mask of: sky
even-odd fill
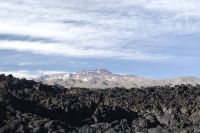
[[[16,76],[36,76],[45,74],[69,72],[74,72],[82,70],[90,70],[102,68],[106,69],[114,73],[129,74],[159,79],[183,76],[195,76],[200,77],[200,44],[200,0],[0,0],[0,73],[11,73]]]

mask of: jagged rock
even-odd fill
[[[86,125],[86,126],[81,127],[78,132],[79,133],[95,133],[95,129],[91,127]]]
[[[54,122],[53,120],[48,122],[44,125],[45,130],[46,129],[53,128],[54,124],[53,126]]]
[[[20,120],[16,120],[10,123],[10,128],[15,131],[22,123],[22,121]]]
[[[7,82],[0,82],[0,95],[3,94],[7,94],[9,88]]]
[[[145,115],[145,116],[147,123],[147,127],[150,128],[156,128],[159,124],[159,123],[155,115],[149,114]]]
[[[44,132],[42,128],[40,127],[36,127],[34,128],[33,129],[33,133],[43,133]]]
[[[33,122],[33,126],[36,127],[43,127],[47,121],[46,119],[41,119],[43,120],[34,120]]]
[[[27,132],[24,126],[25,125],[20,125],[16,131],[18,133],[26,133]]]
[[[62,89],[55,86],[49,86],[29,80],[15,78],[11,76],[0,75],[0,133],[16,132],[23,133],[33,133],[31,132],[40,133],[38,132],[46,133],[50,132],[55,133],[73,132],[88,133],[118,132],[129,133],[133,132],[149,133],[169,133],[173,132],[177,133],[182,132],[199,132],[200,118],[200,102],[199,98],[200,90],[200,86],[180,85],[172,87],[166,86],[162,86],[142,88],[137,88],[127,89],[123,88],[103,89],[88,89],[78,88]]]

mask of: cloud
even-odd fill
[[[17,66],[26,66],[35,65],[37,63],[27,62],[22,62],[17,64],[19,65]]]
[[[55,41],[47,38],[31,37],[33,36],[22,35],[8,34],[0,34],[0,40],[4,40],[15,41],[23,41],[38,42],[53,42]]]
[[[161,55],[157,55],[157,56],[149,54],[142,53],[132,50],[126,50],[126,49],[121,51],[120,49],[116,49],[116,48],[110,50],[108,49],[100,49],[90,48],[86,49],[83,47],[75,47],[67,45],[62,44],[48,43],[38,43],[21,41],[0,41],[0,49],[4,49],[21,51],[24,52],[28,51],[32,52],[36,54],[57,55],[65,56],[69,57],[88,58],[94,58],[92,57],[101,58],[119,58],[123,59],[148,60],[160,60],[170,58]]]
[[[0,71],[1,75],[2,74],[8,75],[11,74],[16,77],[21,78],[29,78],[27,79],[33,78],[38,76],[38,75],[34,73],[30,73],[29,71],[25,70],[17,70],[15,71]]]
[[[37,61],[33,63],[34,62],[30,62],[26,61],[28,62],[20,62],[16,65],[21,66],[30,66],[43,65],[47,65],[48,63],[52,63],[50,62],[45,62]],[[82,64],[87,64],[87,62],[79,62],[73,61],[69,61],[65,63],[68,64],[73,65]],[[54,60],[54,62],[55,62],[55,61]]]
[[[7,75],[11,74],[16,77],[21,78],[25,78],[29,79],[36,78],[43,75],[56,74],[65,73],[69,73],[65,71],[48,71],[42,70],[34,71],[24,70],[20,70],[6,71],[0,70],[0,74],[4,74]]]
[[[30,1],[20,0],[16,1],[10,0],[2,0],[0,6],[0,49],[14,50],[22,52],[31,52],[37,54],[51,55],[81,58],[103,58],[126,59],[137,60],[158,61],[175,59],[178,56],[186,56],[182,54],[177,55],[165,49],[172,49],[176,46],[178,52],[182,45],[182,42],[174,43],[174,41],[167,43],[162,43],[168,40],[169,36],[181,36],[185,34],[195,34],[200,33],[200,11],[199,7],[200,3],[198,0],[167,0],[128,0],[88,0],[84,1],[80,0],[73,1],[59,0],[55,1],[51,0],[28,0]],[[162,39],[162,41],[155,42],[154,39]],[[193,47],[193,44],[184,48]],[[188,22],[185,21],[188,17]]]

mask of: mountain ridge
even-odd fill
[[[193,85],[200,84],[200,78],[191,76],[174,78],[168,79],[157,80],[149,78],[142,77],[133,75],[125,75],[113,73],[105,69],[95,69],[93,70],[84,70],[73,73],[66,73],[56,74],[44,75],[39,77],[34,80],[39,81],[40,81],[47,84],[54,85],[60,85],[67,88],[73,87],[94,88],[106,88],[123,87],[128,88],[137,87],[158,86],[162,86],[169,85],[171,86],[185,84],[189,84]]]

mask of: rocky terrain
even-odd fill
[[[42,83],[24,79],[19,79],[15,78],[11,75],[6,76],[4,75],[0,75],[0,133],[63,133],[67,132],[80,133],[113,133],[117,132],[124,133],[196,133],[200,132],[200,85],[193,86],[189,85],[178,85],[173,87],[167,86],[148,87],[127,89],[123,88],[103,89],[64,88],[42,84]]]
[[[104,69],[99,69],[95,70],[85,70],[74,73],[66,73],[56,74],[44,75],[37,78],[35,80],[40,81],[46,84],[52,85],[56,85],[66,87],[74,87],[95,88],[100,88],[104,89],[107,88],[122,87],[129,88],[136,87],[140,87],[145,86],[143,87],[154,86],[160,86],[169,85],[171,86],[185,84],[189,84],[193,85],[200,84],[200,78],[192,77],[182,77],[171,79],[160,80],[156,80],[148,78],[138,77],[140,76],[127,75],[115,74],[108,71]]]

